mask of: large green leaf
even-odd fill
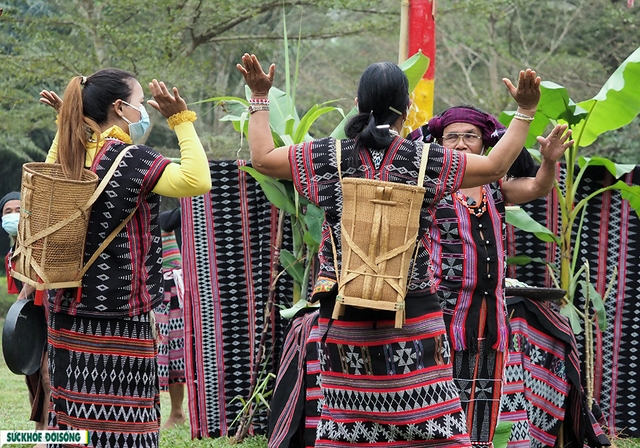
[[[351,118],[358,113],[357,108],[353,107],[341,121],[331,134],[331,137],[338,139],[345,139],[346,135],[344,131],[346,125]]]
[[[322,227],[324,220],[324,211],[319,207],[313,204],[309,204],[306,208],[304,219],[308,229],[310,235],[316,243],[320,243],[322,239]]]
[[[320,116],[330,112],[337,111],[344,117],[344,111],[340,108],[329,106],[324,105],[315,105],[301,118],[294,135],[293,140],[295,144],[310,140],[312,138],[308,133],[311,126]]]
[[[580,317],[573,303],[566,303],[560,310],[560,314],[568,318],[574,334],[581,334],[583,330]]]
[[[285,249],[281,249],[280,256],[280,263],[288,274],[292,277],[293,280],[302,285],[304,276],[304,268],[302,263],[289,251]]]
[[[524,255],[515,255],[517,256],[507,258],[507,265],[514,265],[521,266],[526,265],[533,262],[543,264],[548,264],[547,260],[537,257],[532,257]]]
[[[515,207],[513,208],[508,208],[505,214],[506,222],[518,228],[536,235],[541,240],[545,242],[553,242],[560,243],[560,238],[547,228],[536,221],[525,211],[519,207]]]
[[[292,107],[291,98],[283,91],[275,87],[272,87],[269,92],[270,107],[269,116],[271,126],[275,132],[281,136],[286,134],[291,135],[290,129],[293,129],[299,121],[299,118],[295,107]],[[287,128],[289,128],[289,132],[287,132]]]
[[[623,199],[627,200],[640,219],[640,186],[636,185],[630,186],[622,181],[618,181],[618,182],[612,186],[619,190]]]
[[[289,308],[284,308],[280,310],[280,314],[283,318],[290,319],[294,317],[300,310],[308,307],[311,308],[318,308],[320,304],[319,300],[316,304],[311,304],[305,300],[299,300],[293,305]]]
[[[314,254],[319,250],[319,244],[312,235],[309,231],[308,231],[304,233],[303,238],[303,242],[307,245],[308,251]]]
[[[566,123],[572,127],[587,117],[587,111],[577,105],[569,96],[565,87],[549,81],[543,81],[540,86],[541,92],[541,97],[537,109],[537,113],[545,116],[554,121],[558,121]]]
[[[623,175],[628,173],[634,170],[635,165],[631,164],[617,164],[610,160],[606,158],[600,157],[594,157],[592,158],[580,156],[578,159],[578,163],[582,171],[589,166],[603,166],[617,179]]]
[[[606,310],[605,312],[604,303],[602,297],[597,291],[593,285],[583,280],[579,282],[583,294],[586,298],[587,293],[592,304],[597,316],[599,329],[602,331],[605,331],[607,327]]]
[[[589,112],[588,118],[574,127],[574,136],[579,146],[584,147],[591,145],[601,134],[611,130],[617,129],[631,122],[640,112],[640,48],[638,48],[620,65],[603,86],[598,94],[591,99],[579,103],[578,105]]]
[[[531,122],[529,132],[525,144],[526,148],[531,148],[537,143],[536,136],[544,136],[545,130],[550,123],[560,122],[567,123],[572,127],[587,117],[587,112],[570,99],[567,91],[565,87],[549,81],[542,81],[540,86],[541,92],[541,96],[533,122]],[[499,121],[507,127],[513,118],[515,111],[502,111],[499,117]]]
[[[245,171],[251,175],[260,185],[267,198],[273,205],[291,215],[295,214],[295,205],[287,193],[285,185],[273,178],[258,172],[255,168],[247,166],[242,166],[238,169]]]
[[[494,434],[493,440],[492,440],[494,448],[507,448],[513,425],[516,423],[512,421],[500,421],[496,427]]]
[[[409,81],[409,93],[413,92],[419,81],[422,79],[428,68],[430,63],[430,58],[425,55],[419,50],[418,52],[398,65],[403,70]]]

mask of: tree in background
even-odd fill
[[[133,0],[14,0],[2,4],[5,13],[0,17],[0,62],[2,66],[0,105],[0,131],[3,136],[0,146],[2,158],[15,160],[7,178],[0,179],[0,191],[7,188],[2,183],[20,183],[20,164],[29,160],[42,160],[55,131],[54,116],[37,102],[38,92],[44,88],[62,92],[70,75],[91,73],[101,67],[116,66],[133,72],[142,80],[157,77],[180,85],[186,96],[196,99],[214,96],[242,94],[242,81],[234,67],[238,57],[246,51],[254,52],[283,66],[282,11],[283,6],[292,25],[291,38],[301,38],[303,43],[298,50],[305,55],[303,72],[317,74],[302,90],[312,92],[318,85],[325,85],[328,76],[339,80],[341,70],[358,72],[372,56],[361,56],[361,65],[349,68],[345,57],[343,67],[327,64],[325,58],[316,56],[327,51],[323,43],[336,48],[335,39],[342,36],[358,36],[376,33],[394,35],[393,29],[398,27],[394,0],[373,3],[363,0],[284,0],[261,2],[246,0],[208,2],[164,0],[141,2]],[[201,108],[199,112],[198,131],[212,158],[234,158],[239,145],[232,128],[218,120],[225,114],[221,110]],[[152,131],[148,135],[149,143],[161,149],[178,147],[162,119],[152,113]],[[346,90],[352,98],[354,87],[350,84],[331,98],[345,97]],[[342,79],[356,79],[353,75]]]
[[[194,100],[227,95],[242,96],[242,81],[234,69],[238,56],[249,50],[283,68],[285,57],[282,42],[282,7],[286,10],[290,41],[301,39],[300,44],[290,47],[290,55],[300,60],[296,102],[301,116],[315,104],[338,99],[335,105],[346,110],[352,108],[358,74],[373,61],[397,61],[400,14],[399,0],[285,0],[258,2],[251,0],[220,1],[166,0],[143,2],[132,0],[12,0],[3,2],[4,13],[0,18],[0,133],[0,153],[4,163],[0,169],[0,192],[19,182],[21,164],[28,160],[42,160],[55,131],[54,116],[37,102],[38,92],[44,88],[62,92],[70,75],[88,73],[105,66],[117,66],[134,72],[141,79],[161,78],[180,85],[183,93]],[[435,112],[459,103],[472,103],[496,114],[503,110],[507,100],[500,87],[501,77],[512,75],[523,66],[532,66],[545,78],[565,86],[578,97],[591,97],[637,43],[640,8],[603,0],[553,0],[549,2],[527,2],[523,0],[440,0],[438,7],[438,59],[435,90]],[[202,104],[199,110],[198,131],[212,159],[235,158],[242,145],[231,125],[219,121],[225,111]],[[635,162],[640,148],[640,129],[637,121],[609,135],[594,149]],[[170,156],[177,145],[161,117],[152,113],[153,127],[148,142]],[[327,134],[337,125],[335,116],[327,115],[317,121],[312,132]],[[238,156],[248,158],[246,142]]]
[[[596,94],[604,82],[639,44],[640,26],[640,8],[628,8],[625,2],[612,2],[608,0],[554,0],[546,2],[529,2],[522,0],[439,0],[438,5],[438,47],[434,112],[462,104],[472,104],[496,115],[506,108],[509,99],[504,95],[501,78],[525,66],[534,68],[543,79],[563,85],[578,98],[589,98]],[[640,121],[636,119],[629,126],[608,135],[598,144],[584,152],[585,156],[597,154],[611,158],[616,161],[637,163],[640,150]]]

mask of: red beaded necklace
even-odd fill
[[[477,217],[481,217],[487,209],[487,203],[486,192],[484,186],[481,186],[481,200],[479,204],[474,203],[472,206],[468,202],[468,197],[459,191],[456,191],[454,195],[461,203],[463,205],[468,209],[470,213]]]

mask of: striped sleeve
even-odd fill
[[[465,172],[467,160],[465,154],[461,152],[448,149],[436,144],[432,144],[430,149],[425,182],[425,186],[427,190],[432,192],[434,199],[434,203],[439,202],[442,198],[451,193],[460,189]]]

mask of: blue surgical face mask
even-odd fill
[[[10,235],[14,237],[18,236],[17,235],[19,218],[21,213],[9,213],[9,214],[2,216],[2,228]]]
[[[139,111],[141,115],[140,121],[133,123],[123,116],[122,117],[128,124],[129,130],[129,134],[132,140],[136,141],[143,137],[146,132],[150,126],[149,116],[144,106],[136,107],[124,101],[121,101],[126,105],[135,109]]]

